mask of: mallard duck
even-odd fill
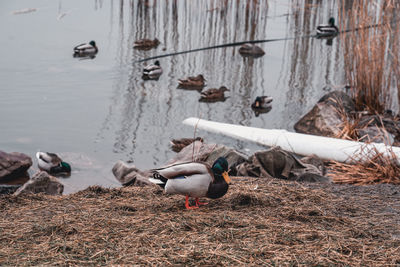
[[[189,88],[199,88],[204,87],[205,83],[205,79],[202,74],[200,74],[195,77],[188,77],[185,79],[178,79],[178,82],[180,87]]]
[[[195,137],[197,138],[190,138],[172,139],[171,142],[171,147],[174,152],[179,152],[185,147],[196,141],[198,141],[203,142],[203,138],[199,137]]]
[[[156,37],[154,40],[146,39],[141,39],[134,42],[134,48],[144,50],[149,50],[153,48],[156,48],[160,43],[158,39]]]
[[[146,79],[158,79],[160,75],[161,75],[163,71],[158,60],[152,64],[145,66],[143,70],[143,78]]]
[[[36,157],[38,161],[38,165],[39,169],[49,172],[51,174],[58,174],[67,173],[67,174],[71,172],[71,166],[67,163],[61,160],[61,159],[57,154],[46,152],[36,152]]]
[[[239,53],[243,56],[248,56],[259,57],[264,55],[265,53],[262,48],[259,47],[254,44],[243,44],[239,49]]]
[[[98,51],[95,41],[90,41],[89,43],[85,43],[78,45],[75,47],[74,48],[74,56],[79,56],[77,57],[83,56],[87,56],[96,54]]]
[[[225,195],[228,190],[229,184],[231,180],[228,174],[228,161],[223,157],[219,157],[214,163],[212,167],[205,163],[196,162],[182,163],[154,170],[153,178],[149,178],[151,182],[157,184],[163,188],[166,193],[173,194],[178,194],[186,196],[185,206],[187,210],[197,208],[204,203],[199,202],[199,197],[205,197],[213,199],[219,198]],[[195,197],[195,206],[189,206],[189,197]]]
[[[220,101],[224,101],[225,99],[224,91],[230,91],[225,86],[221,86],[219,89],[213,88],[201,92],[201,96],[199,101],[210,102]]]
[[[329,20],[328,25],[321,25],[317,26],[317,36],[320,37],[334,36],[338,34],[339,30],[338,29],[336,25],[335,27],[335,20],[332,16]]]
[[[252,108],[257,109],[266,109],[271,108],[272,104],[273,98],[269,96],[257,96],[255,100],[251,106]]]

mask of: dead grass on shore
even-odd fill
[[[393,239],[384,226],[384,217],[371,220],[371,213],[354,203],[350,204],[321,190],[308,189],[296,183],[273,179],[243,179],[236,178],[227,195],[217,200],[210,200],[209,205],[190,211],[184,210],[184,196],[167,196],[155,187],[131,187],[115,189],[106,189],[99,187],[91,187],[75,194],[59,197],[40,195],[0,197],[0,211],[2,215],[0,221],[0,265],[20,266],[41,265],[61,266],[78,265],[95,266],[120,264],[157,265],[224,266],[253,265],[264,266],[287,265],[366,265],[371,266],[400,264],[400,240]]]

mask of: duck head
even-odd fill
[[[334,26],[335,24],[335,19],[332,17],[331,17],[328,22],[330,26]]]
[[[67,163],[62,161],[59,165],[51,168],[50,171],[52,173],[69,173],[71,172],[71,168],[70,164]]]
[[[260,107],[262,102],[262,98],[258,96],[257,98],[256,96],[256,98],[253,105],[255,108],[259,108]]]
[[[94,47],[96,47],[96,45],[95,40],[94,42],[93,40],[89,42],[90,45]]]
[[[160,62],[158,60],[154,62],[154,65],[160,66]]]
[[[229,89],[224,86],[222,86],[218,89],[223,92],[227,91],[231,91]]]
[[[204,75],[200,74],[196,77],[198,78],[202,81],[206,81],[206,79],[202,76]]]
[[[228,164],[227,160],[223,157],[219,157],[214,163],[212,167],[212,170],[217,177],[220,176],[218,177],[222,176],[226,183],[228,184],[232,181],[231,180],[228,174]]]

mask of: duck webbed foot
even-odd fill
[[[197,198],[195,198],[195,202],[197,207],[199,207],[201,205],[208,205],[208,203],[204,202],[199,202],[199,199]]]
[[[186,209],[190,210],[191,209],[196,209],[200,207],[198,205],[197,202],[195,206],[190,206],[189,203],[189,196],[186,196],[186,198],[185,205]]]

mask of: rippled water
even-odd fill
[[[281,128],[293,131],[293,124],[316,103],[321,96],[329,91],[340,88],[345,84],[339,36],[329,45],[327,41],[314,38],[302,38],[258,44],[267,52],[262,58],[243,58],[238,52],[238,47],[221,48],[161,58],[160,62],[164,72],[158,81],[143,81],[141,77],[142,66],[152,62],[136,63],[141,59],[157,55],[247,40],[286,38],[313,34],[317,24],[325,23],[329,17],[337,15],[336,1],[227,1],[207,0],[123,1],[1,0],[0,5],[0,149],[8,152],[17,151],[33,156],[37,150],[61,153],[72,165],[74,170],[71,177],[63,180],[66,194],[93,184],[108,186],[118,185],[110,170],[117,160],[132,161],[141,169],[159,166],[175,154],[169,148],[169,139],[193,136],[193,128],[181,124],[182,120],[192,116],[223,122],[266,128]],[[225,86],[231,89],[225,102],[199,103],[199,92],[177,89],[177,79],[202,73],[207,80],[207,88]],[[261,147],[213,134],[200,131],[196,133],[208,142],[222,143],[249,152]],[[75,45],[95,39],[100,51],[94,59],[82,60],[72,57],[72,49]],[[274,98],[272,111],[256,116],[249,106],[257,95],[269,95]],[[133,42],[139,38],[156,38],[162,42],[156,49],[145,51],[133,50]],[[19,14],[12,13],[27,8],[36,8],[34,12]]]

